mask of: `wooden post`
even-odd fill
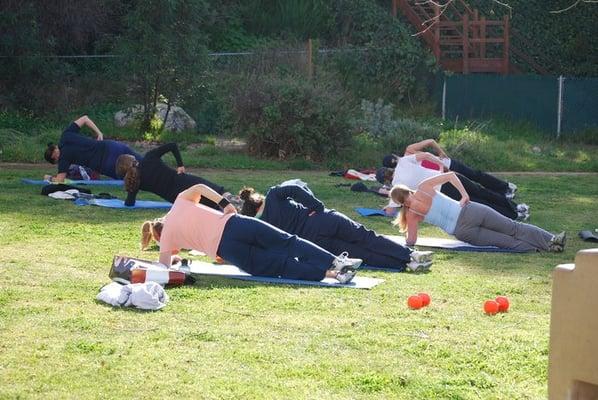
[[[510,48],[510,29],[509,25],[510,23],[508,14],[504,16],[504,32],[503,55],[503,62],[502,71],[504,75],[508,74],[509,70],[509,64],[510,64],[509,60],[510,56],[509,55],[510,51],[509,46]]]
[[[311,80],[313,76],[313,69],[312,48],[312,40],[310,37],[307,42],[306,51],[307,55],[306,60],[307,58],[307,67],[308,79]]]
[[[442,57],[440,46],[440,7],[435,3],[433,4],[434,12],[434,18],[436,22],[433,23],[435,24],[434,31],[434,43],[433,52],[436,58],[437,65],[441,65],[441,55]]]
[[[463,38],[462,61],[463,59],[462,72],[464,74],[469,74],[469,17],[467,13],[464,13],[462,18],[463,28]]]
[[[392,0],[392,6],[391,13],[393,17],[395,17],[397,16],[398,6],[398,0]]]
[[[482,16],[480,20],[480,38],[482,39],[480,42],[480,58],[486,58],[486,20],[485,16]]]

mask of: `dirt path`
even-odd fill
[[[507,172],[490,172],[491,174],[495,174],[501,176],[598,176],[598,172],[546,172],[542,171],[536,172],[511,171]],[[52,167],[49,164],[39,163],[0,163],[0,168],[14,168],[35,170],[36,169],[47,169]],[[200,168],[188,167],[189,171],[212,170],[211,168]],[[293,172],[293,170],[283,170],[286,172]],[[320,170],[327,173],[330,171],[324,170]],[[313,172],[317,172],[317,170],[308,170]]]

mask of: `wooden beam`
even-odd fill
[[[508,13],[504,17],[504,33],[503,56],[503,64],[502,73],[506,75],[509,71],[510,57],[509,58],[510,52],[510,29],[509,25],[510,23]]]
[[[469,73],[469,17],[467,13],[465,13],[462,18],[463,25],[462,50],[462,59],[463,65],[462,69],[464,75]]]

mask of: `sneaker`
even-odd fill
[[[553,243],[562,246],[564,249],[564,247],[566,243],[566,232],[564,231],[552,237],[551,243]]]
[[[530,208],[527,204],[523,203],[519,204],[518,204],[516,208],[517,211],[520,212],[529,214],[530,210]]]
[[[227,192],[222,195],[226,200],[227,200],[239,211],[242,209],[244,202],[238,195],[232,195],[231,193]]]
[[[549,252],[562,252],[564,251],[564,247],[555,243],[552,243],[552,241],[549,245]]]
[[[432,251],[418,251],[414,250],[410,255],[412,261],[416,261],[414,262],[419,263],[431,262],[433,253]]]
[[[348,252],[344,252],[337,256],[334,260],[332,266],[332,270],[340,273],[349,270],[354,270],[358,269],[361,265],[363,261],[362,259],[354,258],[348,258]]]
[[[526,222],[529,221],[530,216],[529,213],[522,212],[518,212],[517,215],[516,221],[522,222]]]
[[[517,186],[511,182],[508,182],[508,189],[505,195],[507,198],[512,199],[514,198],[517,191]]]
[[[415,272],[426,272],[430,270],[432,263],[431,261],[424,262],[420,263],[413,260],[406,264],[406,268],[408,271]]]
[[[352,280],[355,276],[357,272],[354,270],[348,270],[346,271],[337,273],[336,278],[338,282],[342,284],[346,284],[352,281]]]

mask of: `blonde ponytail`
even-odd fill
[[[153,240],[158,241],[160,236],[162,232],[163,224],[163,218],[158,218],[152,221],[146,221],[142,224],[141,231],[141,250],[147,250],[150,244]]]
[[[404,185],[395,185],[391,190],[389,195],[392,200],[396,203],[402,206],[398,216],[393,220],[394,226],[398,225],[401,232],[407,232],[407,225],[406,214],[409,209],[404,203],[408,197],[415,192]]]

